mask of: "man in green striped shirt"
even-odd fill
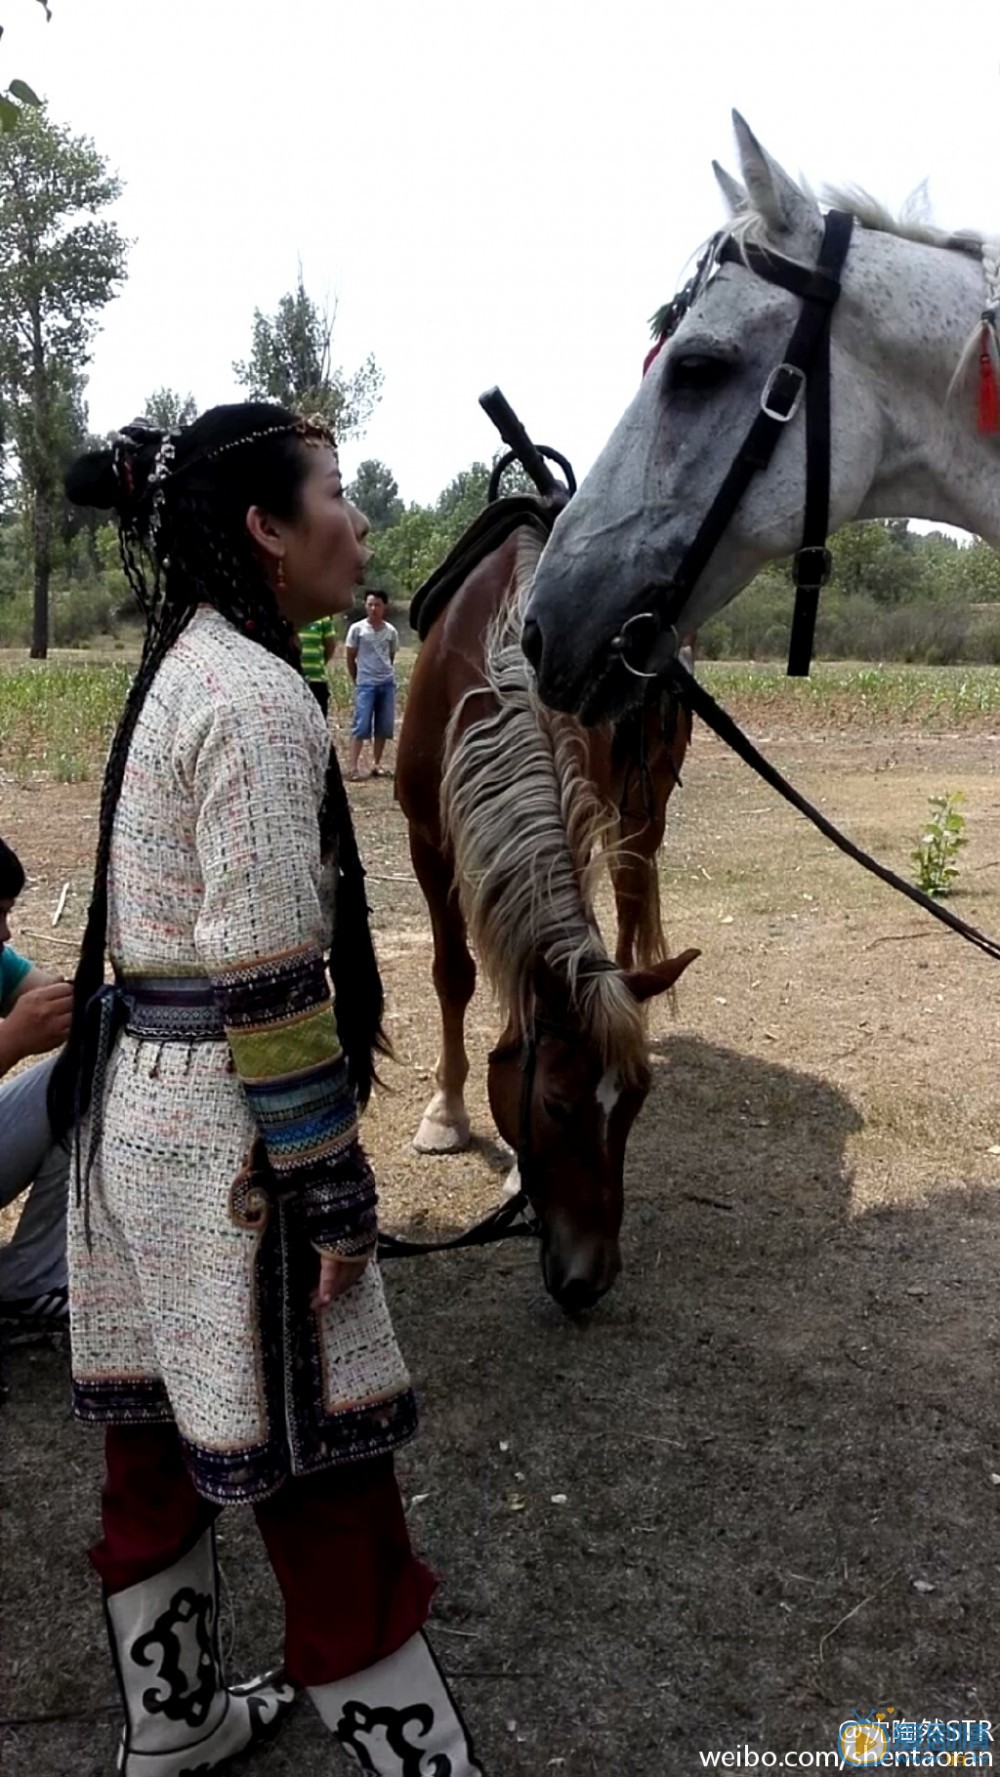
[[[301,669],[325,716],[328,716],[330,692],[327,670],[336,653],[336,641],[333,618],[325,618],[314,621],[298,631],[301,654]]]

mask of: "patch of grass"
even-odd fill
[[[699,667],[699,677],[718,700],[747,718],[782,717],[838,726],[878,726],[885,723],[946,729],[981,726],[1000,721],[1000,673],[992,667],[941,667],[828,663],[815,663],[809,679],[791,679],[780,665],[712,661]]]
[[[60,753],[54,763],[53,774],[57,782],[72,784],[88,781],[91,774],[89,762],[75,753]]]
[[[81,782],[98,770],[105,756],[130,682],[130,670],[122,663],[99,665],[81,660],[80,664],[60,662],[23,663],[0,670],[0,761],[6,771],[48,773],[63,782]]]
[[[790,680],[779,665],[708,661],[698,668],[704,683],[740,720],[755,725],[776,720],[838,728],[896,726],[945,730],[1000,725],[1000,672],[991,668],[819,663],[808,680]],[[0,657],[0,761],[6,771],[48,773],[67,783],[98,776],[130,681],[132,666],[109,650],[103,654],[66,652],[43,663]],[[340,658],[330,674],[332,707],[341,722],[353,706],[353,687]],[[397,727],[403,711],[416,651],[406,648],[397,657]]]
[[[354,688],[339,650],[329,675],[331,688],[331,706],[338,714],[347,715],[353,710]],[[417,655],[417,649],[402,646],[397,655],[395,666],[395,675],[397,690],[397,733],[410,679]]]
[[[19,775],[41,773],[67,784],[99,777],[134,669],[126,661],[82,652],[76,657],[66,654],[41,663],[0,657],[0,769]],[[336,661],[330,675],[332,708],[339,719],[347,718],[353,706],[354,689],[342,661]],[[416,652],[405,650],[397,661],[397,734]]]

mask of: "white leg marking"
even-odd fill
[[[521,1181],[518,1166],[515,1162],[505,1180],[501,1192],[501,1200],[507,1200],[517,1195],[521,1188]]]

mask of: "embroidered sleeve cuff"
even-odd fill
[[[311,1179],[297,1195],[297,1214],[307,1238],[315,1248],[349,1259],[371,1254],[377,1242],[377,1188],[372,1170],[360,1142],[356,1140],[349,1151],[325,1177]]]

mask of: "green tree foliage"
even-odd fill
[[[381,586],[394,598],[410,598],[448,552],[450,540],[432,509],[411,504],[388,530],[373,536],[374,560],[367,576],[372,584]]]
[[[954,566],[959,596],[972,604],[1000,603],[1000,554],[978,538],[972,545],[959,551]]]
[[[434,509],[441,531],[447,537],[449,548],[481,512],[486,504],[490,469],[484,462],[478,461],[458,473],[439,496]]]
[[[150,420],[153,425],[162,430],[174,430],[192,423],[198,417],[198,404],[190,392],[184,396],[167,386],[161,386],[152,392],[140,409],[142,416]]]
[[[5,92],[0,95],[0,136],[16,128],[20,120],[24,107],[37,108],[40,103],[38,96],[23,79],[14,79],[8,85]],[[37,0],[43,6],[47,21],[51,16],[47,0]],[[3,34],[3,26],[0,26],[0,39]]]
[[[816,655],[832,659],[897,660],[934,664],[1000,661],[1000,555],[979,540],[966,544],[940,532],[917,533],[902,518],[849,525],[830,540],[835,570],[821,596],[816,635]],[[770,564],[734,602],[704,627],[699,644],[706,656],[767,659],[779,658],[787,652],[794,595],[790,563]]]
[[[917,535],[909,531],[906,521],[864,521],[846,527],[833,539],[834,579],[841,591],[854,595],[865,594],[884,604],[915,602],[931,593],[924,570],[926,561],[917,546]]]
[[[31,516],[34,613],[31,655],[44,658],[47,646],[49,585],[60,505],[62,464],[82,429],[82,377],[100,310],[112,299],[125,275],[127,246],[116,225],[100,215],[120,194],[121,185],[89,139],[73,136],[40,111],[24,111],[16,129],[0,135],[0,385],[6,432],[17,457],[23,503]]]
[[[350,374],[332,363],[332,338],[336,315],[335,307],[319,307],[305,290],[301,268],[295,290],[282,297],[275,315],[270,318],[255,309],[249,360],[234,362],[233,371],[251,399],[271,399],[302,413],[322,415],[340,441],[363,433],[381,396],[383,374],[372,355]]]
[[[486,506],[490,479],[497,461],[503,453],[498,452],[490,465],[477,460],[458,473],[437,498],[435,510],[448,536],[455,542]],[[504,471],[500,489],[501,496],[536,492],[533,482],[521,465],[515,462]]]
[[[348,493],[372,521],[372,546],[376,555],[369,574],[370,583],[382,586],[394,599],[410,599],[485,508],[493,465],[477,460],[456,474],[430,506],[412,504],[403,508],[392,473],[381,463],[363,463]],[[533,484],[517,464],[505,473],[502,493],[533,491]]]
[[[366,459],[359,465],[354,481],[349,484],[346,491],[353,504],[368,517],[374,533],[384,531],[399,521],[405,510],[395,478],[388,466],[376,459]]]

